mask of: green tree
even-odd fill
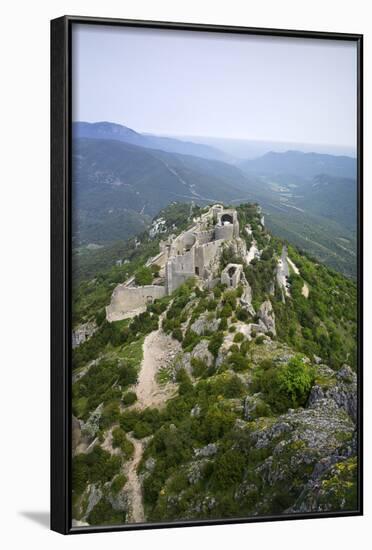
[[[140,268],[139,268],[135,274],[135,281],[136,285],[142,286],[147,285],[151,285],[153,280],[153,275],[152,270],[148,267],[144,266]]]
[[[135,392],[131,391],[125,393],[122,398],[122,401],[124,405],[131,405],[137,400],[137,396]]]
[[[314,374],[313,369],[308,363],[304,362],[302,357],[298,355],[290,360],[287,364],[282,365],[266,364],[262,364],[255,377],[252,390],[264,392],[266,400],[273,410],[280,413],[285,411],[289,408],[296,408],[305,405],[314,380]]]

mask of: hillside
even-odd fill
[[[277,235],[288,240],[329,266],[348,276],[356,278],[356,223],[357,217],[356,160],[350,157],[291,151],[285,153],[269,153],[257,159],[240,163],[239,167],[247,173],[251,178],[256,177],[261,183],[261,193],[257,200],[264,206],[268,226]]]
[[[83,126],[84,130],[74,134],[101,136],[101,138],[79,138],[74,141],[73,172],[73,197],[74,201],[73,244],[76,253],[81,253],[83,262],[92,262],[99,252],[90,253],[97,245],[109,248],[145,230],[149,227],[151,220],[162,208],[174,201],[193,202],[202,205],[216,201],[237,204],[247,200],[260,202],[267,217],[267,223],[277,235],[289,240],[321,261],[348,276],[356,276],[355,246],[356,226],[356,181],[349,175],[355,172],[355,160],[348,157],[298,153],[271,153],[252,161],[257,169],[249,171],[246,164],[237,165],[190,155],[174,153],[150,148],[144,136],[121,126],[109,125],[107,132],[105,124]],[[329,171],[318,175],[320,169]],[[127,133],[134,144],[122,140],[129,140]],[[116,135],[116,140],[107,139]]]
[[[75,334],[84,334],[73,355],[73,517],[82,525],[116,524],[124,522],[200,519],[348,510],[356,507],[356,284],[313,260],[267,231],[258,206],[244,203],[236,208],[240,229],[239,235],[223,244],[213,268],[218,279],[229,265],[243,266],[240,278],[229,289],[221,281],[208,288],[200,277],[192,277],[167,296],[147,305],[143,313],[117,322],[107,323],[104,310],[116,285],[133,276],[139,284],[147,284],[159,274],[144,265],[159,252],[159,241],[183,232],[206,215],[207,209],[174,204],[165,208],[153,222],[151,230],[138,237],[142,247],[128,244],[122,264],[80,284],[74,291]]]
[[[105,244],[134,235],[149,225],[150,218],[171,202],[179,201],[204,203],[214,201],[229,201],[252,197],[252,185],[248,177],[231,165],[217,161],[145,148],[118,141],[89,139],[77,139],[74,143],[73,168],[73,188],[74,214],[73,235],[75,246],[88,243]]]
[[[125,126],[108,122],[98,122],[94,123],[80,122],[74,122],[72,126],[73,138],[84,138],[117,140],[134,145],[152,149],[159,149],[168,152],[196,156],[208,159],[227,161],[232,160],[231,156],[214,147],[182,139],[178,139],[139,133]]]
[[[356,159],[346,156],[342,156],[314,153],[306,153],[298,151],[288,151],[283,153],[271,152],[265,154],[257,158],[240,162],[239,165],[242,169],[248,172],[274,176],[283,175],[300,177],[302,179],[310,179],[320,174],[326,174],[330,176],[351,178],[356,179]]]

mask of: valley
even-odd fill
[[[200,207],[215,202],[224,202],[237,205],[242,202],[258,202],[263,208],[269,227],[279,236],[289,241],[331,267],[350,277],[356,278],[355,243],[356,239],[356,162],[351,157],[290,151],[281,153],[268,153],[255,159],[243,161],[224,154],[218,150],[174,139],[166,148],[161,149],[162,139],[155,143],[153,139],[121,126],[102,123],[84,128],[77,127],[75,133],[73,185],[76,208],[73,221],[73,246],[76,257],[75,272],[80,279],[85,271],[94,272],[112,253],[113,263],[121,258],[110,251],[116,248],[124,248],[126,240],[148,229],[154,216],[162,209],[174,202],[197,203]]]

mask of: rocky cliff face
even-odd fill
[[[275,319],[275,314],[270,300],[265,300],[267,301],[263,302],[258,311],[257,316],[264,326],[267,332],[269,332],[274,336],[276,336]]]
[[[75,328],[72,333],[72,349],[77,347],[86,341],[94,334],[97,329],[95,322],[88,322],[83,324],[82,324]]]
[[[357,376],[348,365],[343,365],[341,369],[337,372],[324,365],[318,365],[319,378],[318,383],[312,389],[309,398],[309,407],[324,399],[329,399],[335,402],[338,407],[342,409],[356,422],[357,412]]]

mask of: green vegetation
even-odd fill
[[[333,510],[351,510],[355,509],[355,504],[357,500],[357,457],[352,457],[342,462],[336,463],[324,477],[322,481],[319,497],[319,504],[327,507]]]
[[[117,525],[125,523],[126,519],[126,514],[123,512],[116,511],[112,506],[109,501],[105,499],[101,499],[92,510],[87,519],[90,525]]]
[[[127,386],[134,384],[137,379],[137,370],[135,366],[129,362],[121,361],[110,361],[102,360],[97,364],[92,366],[81,380],[80,380],[73,385],[73,393],[72,397],[73,407],[73,413],[78,417],[84,419],[102,403],[113,405],[118,405],[122,395],[122,389]],[[109,410],[110,416],[112,416]]]
[[[73,414],[81,421],[82,435],[98,439],[91,453],[78,455],[73,458],[74,517],[83,518],[88,496],[88,484],[98,484],[103,496],[86,518],[90,524],[113,524],[125,521],[126,513],[113,510],[111,496],[118,497],[127,481],[122,472],[123,464],[133,456],[132,438],[145,439],[144,452],[139,468],[143,488],[146,519],[152,521],[281,513],[292,506],[300,496],[318,461],[327,456],[307,443],[308,431],[299,420],[292,426],[290,419],[307,407],[309,395],[314,384],[321,384],[323,391],[337,382],[335,372],[346,362],[355,368],[356,334],[356,287],[354,282],[319,264],[289,244],[287,254],[300,270],[297,275],[292,268],[289,280],[290,295],[284,300],[275,276],[278,259],[282,255],[283,242],[269,234],[263,226],[256,206],[248,204],[237,207],[242,236],[249,246],[254,238],[262,256],[243,269],[252,290],[254,314],[241,299],[244,290],[241,284],[235,290],[218,283],[214,288],[200,288],[194,278],[190,278],[172,294],[147,306],[146,311],[132,319],[111,323],[106,322],[104,308],[115,285],[114,277],[133,276],[138,284],[150,284],[159,273],[159,266],[143,267],[152,251],[159,249],[157,237],[153,241],[142,235],[143,246],[131,250],[129,262],[80,283],[77,297],[79,321],[94,318],[98,327],[93,336],[73,351]],[[160,315],[162,330],[181,344],[179,354],[159,367],[157,378],[158,384],[175,383],[175,391],[161,409],[132,407],[137,398],[135,387],[145,336],[159,327]],[[330,502],[334,508],[354,509],[356,495],[356,465],[353,457],[342,460],[324,473],[316,499],[325,510]],[[275,316],[276,336],[271,332],[263,335],[259,326],[251,332],[252,340],[242,332],[241,324],[262,323],[258,310],[265,300],[270,300]],[[166,233],[187,227],[191,210],[175,206],[168,211],[175,217],[176,229],[166,216]],[[330,436],[337,442],[339,454],[351,448],[351,430],[337,428],[337,433]],[[243,263],[234,246],[223,246],[220,270],[230,262]],[[100,447],[112,433],[113,456]],[[332,369],[323,371],[315,354]],[[342,411],[337,422],[349,422],[346,412]],[[246,224],[250,224],[252,235],[243,231]],[[307,297],[302,294],[305,282],[309,290]]]
[[[211,352],[214,357],[217,357],[218,353],[219,350],[222,344],[224,336],[222,332],[219,331],[214,334],[211,339],[208,346],[208,350]]]
[[[119,427],[115,427],[112,432],[112,444],[113,448],[119,448],[122,452],[125,459],[127,460],[132,457],[134,451],[134,447],[132,443],[128,440],[124,431]]]
[[[137,396],[135,392],[131,391],[124,394],[123,393],[122,401],[124,405],[132,405],[137,400]]]
[[[121,348],[123,358],[127,356],[125,352],[130,352],[129,343],[134,347],[140,345],[141,350],[143,342],[139,343],[139,339],[154,330],[158,327],[159,319],[158,315],[146,311],[133,318],[130,322],[124,321],[109,323],[105,321],[94,334],[91,338],[73,350],[73,369],[76,370],[105,353],[109,353],[114,348]]]
[[[260,368],[255,373],[254,384],[252,390],[263,393],[266,401],[270,406],[274,412],[279,413],[285,412],[288,408],[295,408],[305,405],[314,381],[314,369],[300,356],[295,356],[287,364],[277,365],[269,361],[262,362]]]
[[[153,280],[153,272],[150,267],[143,266],[137,270],[135,274],[135,283],[139,286],[151,285]]]
[[[127,480],[126,476],[123,474],[118,474],[114,479],[111,484],[110,488],[113,494],[116,495],[120,492],[125,484],[126,484]]]
[[[292,298],[284,305],[278,297],[273,303],[277,321],[278,337],[287,342],[296,349],[310,356],[315,355],[320,356],[324,362],[335,368],[341,366],[347,356],[347,361],[351,366],[356,367],[356,310],[357,290],[354,282],[320,264],[315,263],[289,245],[288,250],[289,255],[300,271],[300,276],[292,274],[290,280]],[[302,290],[305,280],[310,289],[308,298],[303,297]]]
[[[95,446],[93,450],[87,454],[80,454],[75,457],[72,462],[72,481],[73,493],[76,495],[80,495],[84,490],[87,483],[103,483],[109,481],[118,473],[121,466],[121,458],[118,456],[111,456],[108,452],[103,450],[100,446]]]

